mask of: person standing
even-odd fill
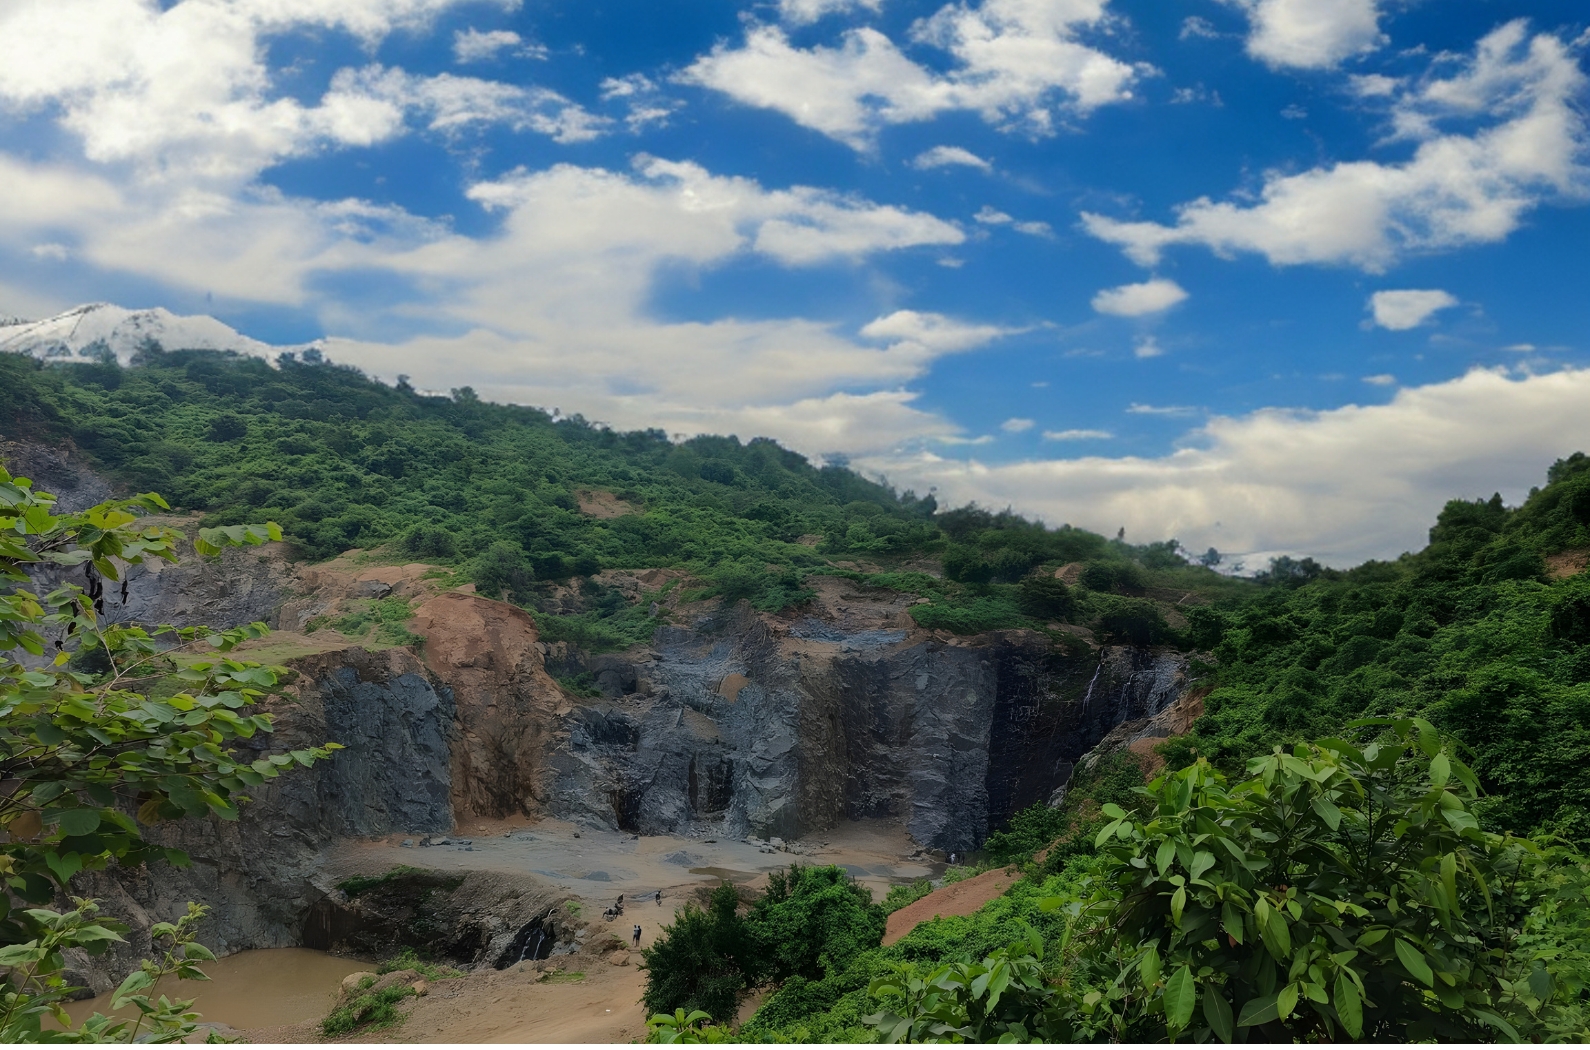
[[[660,907],[663,894],[661,890],[659,889],[656,894],[656,902],[658,907]]]
[[[634,924],[632,930],[632,943],[633,947],[638,948],[640,944],[642,930],[640,924]]]

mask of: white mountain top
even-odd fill
[[[0,317],[0,350],[27,354],[43,359],[94,359],[109,350],[121,365],[127,366],[136,352],[152,339],[168,351],[195,349],[231,351],[275,361],[283,351],[300,351],[308,346],[277,347],[245,336],[211,316],[178,316],[163,308],[131,310],[107,303],[86,304],[39,322]]]

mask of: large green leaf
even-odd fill
[[[1212,983],[1204,983],[1202,989],[1202,1005],[1205,1021],[1223,1042],[1230,1043],[1234,1036],[1234,1024],[1232,1010],[1221,991]]]
[[[1435,978],[1430,965],[1416,947],[1401,937],[1394,940],[1395,952],[1399,960],[1408,972],[1427,986],[1433,986]]]
[[[1355,1040],[1361,1038],[1363,1033],[1363,1024],[1362,1003],[1354,982],[1344,973],[1339,972],[1336,978],[1333,995],[1333,1006],[1338,1017],[1349,1034]]]
[[[1197,1003],[1197,986],[1190,966],[1184,964],[1167,980],[1164,993],[1164,1000],[1167,1023],[1173,1032],[1187,1027]]]

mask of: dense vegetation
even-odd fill
[[[1124,792],[1108,772],[1093,778],[1063,811],[1071,820],[1044,864],[1028,863],[1015,887],[974,915],[924,923],[895,945],[858,951],[816,980],[786,979],[738,1034],[751,1040],[866,1041],[883,1036],[895,1041],[1233,1041],[1584,1040],[1590,1037],[1590,866],[1580,854],[1482,830],[1472,812],[1479,783],[1428,722],[1371,720],[1336,738],[1256,757],[1241,780],[1224,776],[1205,760]]]
[[[649,611],[589,578],[603,568],[684,567],[714,593],[771,611],[798,605],[812,595],[805,582],[813,572],[837,573],[930,598],[912,613],[926,627],[963,633],[1064,621],[1091,625],[1108,638],[1147,644],[1172,640],[1175,634],[1151,599],[1155,591],[1233,593],[1246,587],[1179,558],[1173,541],[1137,547],[1065,525],[1057,529],[972,507],[940,513],[933,497],[899,494],[836,463],[820,467],[766,439],[701,437],[675,445],[659,430],[622,433],[575,418],[556,420],[538,409],[484,403],[465,387],[446,397],[422,395],[403,382],[391,388],[348,368],[288,358],[275,370],[262,361],[202,351],[165,352],[151,345],[137,368],[121,369],[112,362],[44,365],[19,355],[0,354],[0,428],[8,435],[72,442],[115,480],[137,489],[158,489],[177,506],[204,512],[206,526],[264,519],[277,521],[302,557],[321,560],[357,546],[460,568],[486,592],[542,611],[543,633],[598,650],[643,642],[657,626]],[[1083,586],[1072,588],[1035,571],[1087,562]],[[553,586],[578,577],[577,613],[565,595],[549,603]],[[923,556],[943,563],[943,579],[914,569]]]
[[[1343,573],[1289,564],[1270,587],[1252,600],[1194,612],[1191,641],[1215,655],[1218,687],[1206,698],[1206,715],[1166,752],[1178,765],[1202,754],[1229,771],[1268,744],[1333,734],[1351,719],[1371,715],[1422,715],[1460,742],[1464,758],[1477,770],[1486,795],[1476,811],[1497,829],[1555,832],[1582,845],[1590,842],[1590,740],[1590,575],[1580,570],[1590,545],[1590,458],[1577,454],[1552,466],[1547,483],[1517,509],[1504,508],[1500,499],[1450,502],[1440,514],[1426,549],[1393,562],[1371,562]],[[1560,579],[1548,573],[1548,558],[1558,566]]]
[[[743,916],[736,887],[726,882],[714,891],[705,910],[688,903],[670,927],[643,954],[648,975],[643,1001],[650,1014],[700,1010],[718,1021],[733,1020],[744,990],[770,982],[795,987],[843,972],[858,954],[878,946],[885,928],[885,911],[841,867],[794,866],[771,874],[767,887]]]
[[[112,994],[113,1009],[136,1019],[118,1020],[98,1014],[74,1028],[61,1005],[76,989],[67,984],[67,952],[103,953],[128,927],[99,913],[96,901],[73,897],[68,910],[49,907],[70,894],[73,876],[110,865],[187,864],[185,853],[146,841],[143,828],[183,817],[235,819],[247,793],[288,770],[326,759],[337,744],[276,754],[233,753],[241,740],[271,733],[272,715],[251,710],[278,689],[280,669],[234,659],[226,653],[266,632],[263,623],[218,630],[106,623],[105,607],[128,566],[177,560],[187,541],[179,532],[139,520],[142,514],[167,508],[154,493],[103,504],[79,513],[55,513],[55,498],[0,468],[0,829],[0,1041],[179,1041],[196,1029],[190,1001],[152,995],[162,978],[205,979],[197,964],[215,957],[193,938],[206,909],[192,904],[183,920],[149,927],[163,960],[145,960]],[[273,523],[200,530],[193,547],[200,556],[280,538]],[[87,586],[69,582],[37,595],[34,575],[40,568],[81,570]],[[67,1031],[43,1032],[46,1018]]]

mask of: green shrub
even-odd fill
[[[928,895],[934,888],[932,882],[926,879],[919,879],[912,883],[891,887],[880,906],[887,915],[901,909]]]
[[[782,981],[797,975],[813,980],[844,969],[856,954],[880,944],[886,923],[886,914],[872,899],[871,891],[860,884],[841,867],[791,865],[787,871],[776,871],[770,874],[767,890],[753,905],[746,924],[754,947],[755,968],[750,971],[758,980]]]
[[[1014,600],[1003,592],[969,598],[937,600],[930,604],[914,606],[908,611],[918,625],[929,630],[943,629],[952,633],[967,635],[1020,626],[1026,622]]]
[[[329,1038],[346,1035],[359,1030],[374,1031],[393,1026],[400,1018],[395,1005],[414,993],[411,987],[393,986],[378,992],[355,995],[347,1002],[334,1009],[320,1024],[321,1034]]]
[[[647,976],[642,1001],[649,1015],[668,1014],[675,1010],[701,1011],[715,1020],[732,1021],[737,1013],[740,996],[747,983],[747,973],[757,969],[745,920],[738,914],[739,898],[735,886],[725,881],[715,890],[705,911],[688,901],[671,926],[666,926],[651,946],[641,949]]]

